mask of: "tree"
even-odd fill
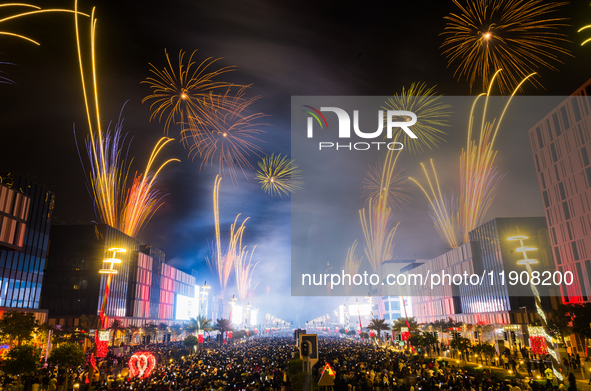
[[[221,337],[223,341],[224,338],[224,334],[228,331],[232,331],[233,329],[230,319],[225,319],[221,318],[223,319],[218,319],[215,324],[214,329],[221,333]]]
[[[352,329],[348,331],[347,334],[347,335],[351,336],[355,336],[356,335],[356,331]]]
[[[193,353],[194,349],[195,346],[198,345],[198,339],[197,337],[193,335],[190,335],[186,337],[183,343],[186,347],[190,348],[192,353]]]
[[[471,346],[471,343],[469,339],[463,337],[460,337],[453,339],[450,344],[450,347],[459,351],[461,354],[463,360],[466,361],[465,356],[468,350]]]
[[[368,330],[372,330],[376,332],[378,337],[378,339],[381,344],[381,331],[384,330],[389,330],[390,326],[388,325],[384,319],[377,319],[373,318],[367,327]]]
[[[50,363],[66,368],[66,383],[64,389],[69,389],[67,384],[69,379],[70,367],[72,366],[76,367],[85,363],[85,357],[84,353],[82,349],[78,344],[66,342],[61,344],[53,350],[49,359]]]
[[[19,346],[25,341],[32,339],[32,335],[36,328],[40,326],[33,313],[28,313],[17,311],[8,311],[0,322],[0,332],[3,337],[8,338],[11,343],[15,338]]]
[[[345,328],[341,328],[340,330],[339,328],[339,333],[342,334],[346,334],[346,332]]]
[[[9,350],[0,368],[9,375],[17,375],[34,373],[38,370],[41,357],[41,349],[30,345],[22,345],[20,346],[16,346]]]
[[[98,322],[100,318],[97,314],[92,314],[90,315],[81,315],[79,322],[79,327],[87,333],[83,335],[85,339],[84,344],[84,352],[95,342],[94,335],[90,335],[90,330],[97,330]]]
[[[400,318],[396,320],[395,321],[391,327],[392,331],[400,332],[402,328],[408,328],[410,333],[411,332],[418,331],[419,327],[414,317],[411,317],[407,318]]]
[[[170,330],[172,334],[175,339],[179,337],[183,332],[183,327],[179,324],[172,324],[174,325],[170,326]]]
[[[365,339],[363,340],[369,339],[369,334],[366,332],[362,332],[359,334],[360,338]]]
[[[481,362],[482,364],[482,358],[485,357],[488,365],[490,359],[491,361],[496,351],[494,346],[490,344],[486,343],[476,343],[472,348],[472,350],[481,358]]]
[[[190,318],[189,323],[184,327],[185,331],[193,334],[197,333],[201,330],[205,332],[213,331],[213,327],[211,324],[211,320],[203,316],[199,316],[195,318]]]
[[[140,328],[137,326],[133,325],[129,325],[125,330],[125,335],[127,338],[127,342],[131,344],[133,336],[138,332],[139,332]]]
[[[125,331],[125,328],[122,323],[121,320],[117,319],[114,319],[111,323],[109,329],[112,330],[113,334],[112,345],[115,346],[115,340],[117,332],[121,331]]]

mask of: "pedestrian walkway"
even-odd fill
[[[469,361],[465,362],[460,360],[459,364],[457,359],[450,358],[444,357],[440,357],[448,362],[452,365],[456,365],[460,367],[474,365],[478,366],[482,365],[482,368],[487,370],[491,372],[500,373],[510,376],[515,375],[512,371],[507,370],[501,367],[493,366],[483,365],[479,362]],[[577,388],[582,391],[591,391],[591,385],[589,385],[589,373],[585,373],[585,379],[583,380],[582,374],[580,369],[578,369],[573,371],[577,380]],[[518,374],[518,377],[523,379],[524,378],[529,377],[526,369],[522,369],[520,366]],[[543,376],[538,377],[538,371],[534,369],[533,373],[536,380],[543,380]],[[569,384],[565,376],[565,386]],[[556,378],[554,380],[556,383]]]

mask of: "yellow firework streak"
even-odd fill
[[[302,187],[302,182],[298,180],[301,178],[301,173],[294,161],[285,156],[271,154],[273,155],[264,158],[258,163],[259,169],[255,176],[261,185],[263,190],[272,195],[282,196],[282,194],[288,195]]]
[[[356,239],[348,250],[345,261],[345,265],[343,269],[344,273],[352,276],[357,274],[362,261],[364,257],[358,258],[355,254],[356,248],[358,243]],[[345,289],[347,293],[349,292],[351,287],[346,284]]]
[[[445,17],[447,24],[443,33],[446,38],[442,46],[449,66],[456,65],[454,75],[459,79],[465,77],[471,86],[481,79],[483,91],[489,83],[488,76],[500,69],[504,70],[498,81],[501,93],[511,90],[526,76],[541,67],[557,70],[552,64],[561,62],[558,56],[571,54],[562,44],[570,42],[565,34],[560,33],[559,29],[565,26],[566,18],[552,16],[568,3],[564,1],[522,0],[471,0],[467,1],[453,0],[459,10]],[[537,86],[542,87],[538,81]]]
[[[154,172],[150,171],[155,160],[162,149],[172,139],[162,138],[156,145],[151,155],[144,174],[136,174],[131,188],[126,192],[129,169],[122,156],[122,149],[120,143],[121,120],[118,124],[112,138],[108,130],[104,135],[101,126],[95,56],[95,43],[96,21],[94,17],[95,9],[92,10],[90,28],[92,80],[92,93],[87,90],[80,40],[77,5],[77,0],[75,6],[75,25],[78,56],[82,87],[89,130],[89,135],[87,147],[91,168],[89,177],[97,214],[102,222],[120,230],[129,235],[135,237],[162,204],[162,198],[153,186],[159,173],[166,164],[179,159],[170,159],[165,162]]]
[[[23,12],[0,19],[0,23],[8,21],[17,18],[38,14],[52,12],[57,12],[76,13],[76,15],[80,15],[88,17],[90,15],[82,13],[77,13],[76,11],[65,9],[41,9],[41,7],[29,4],[19,3],[8,3],[4,4],[0,4],[0,8],[3,7],[21,7],[32,8],[35,10],[31,11]],[[0,31],[0,35],[10,36],[22,39],[40,46],[39,42],[32,39],[27,36],[15,33],[4,31]]]
[[[254,270],[258,264],[258,262],[254,264],[252,262],[252,257],[256,248],[256,245],[253,249],[247,263],[246,259],[248,256],[248,251],[246,251],[246,246],[238,252],[238,255],[235,260],[234,267],[235,274],[238,291],[238,295],[241,300],[245,300],[248,295],[250,289],[252,277]]]
[[[248,253],[246,246],[242,248],[242,238],[245,228],[245,223],[249,218],[244,219],[238,228],[238,219],[240,214],[237,215],[234,222],[231,226],[227,249],[225,253],[222,252],[222,248],[219,217],[219,189],[222,177],[217,174],[214,184],[213,198],[214,212],[214,220],[216,236],[214,259],[206,258],[207,263],[211,270],[217,274],[220,282],[221,292],[221,297],[223,298],[228,281],[237,262],[240,269],[242,283],[247,280],[250,285],[250,278],[244,279],[244,271],[246,267],[250,274],[256,265],[252,265],[250,261],[246,265],[244,261]],[[237,276],[237,283],[241,286]]]
[[[499,174],[495,164],[496,152],[493,147],[504,116],[508,107],[516,93],[526,81],[535,75],[535,72],[523,78],[513,91],[503,109],[498,121],[494,118],[491,122],[486,121],[488,102],[494,82],[501,71],[500,69],[493,76],[486,92],[477,96],[472,106],[469,119],[466,148],[462,150],[460,158],[460,196],[457,202],[444,196],[441,191],[433,160],[431,164],[436,186],[434,186],[423,164],[421,164],[429,185],[430,193],[414,179],[409,178],[419,186],[429,201],[431,217],[438,233],[443,241],[447,243],[451,249],[469,241],[469,232],[481,224],[495,196],[497,187],[503,176]],[[486,96],[482,113],[482,119],[477,140],[473,140],[475,121],[475,109],[480,97]]]
[[[365,254],[374,272],[379,274],[382,263],[392,258],[394,245],[393,239],[399,223],[392,227],[390,216],[392,209],[388,206],[389,200],[390,188],[392,181],[392,176],[397,160],[400,155],[400,151],[397,152],[395,158],[393,151],[389,149],[384,166],[392,168],[388,170],[384,170],[380,187],[381,190],[380,197],[376,199],[370,199],[368,203],[368,212],[367,214],[365,208],[359,211],[360,219],[365,239]]]
[[[442,142],[446,133],[439,128],[449,126],[448,120],[451,106],[442,102],[441,95],[437,95],[435,91],[435,86],[429,88],[426,83],[419,82],[411,84],[409,88],[402,88],[401,94],[396,94],[385,102],[384,110],[401,110],[414,112],[417,117],[417,122],[412,126],[412,130],[418,138],[412,139],[404,131],[395,135],[399,136],[402,134],[400,141],[404,144],[405,149],[412,153],[422,152],[426,146],[426,148],[432,149]]]

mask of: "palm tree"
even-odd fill
[[[113,330],[113,338],[112,345],[115,346],[115,338],[118,331],[125,331],[125,328],[122,323],[121,320],[117,319],[114,319],[111,324],[109,328],[111,330]]]
[[[178,337],[183,333],[183,327],[179,324],[174,324],[170,326],[170,330],[175,340]]]
[[[168,325],[164,323],[160,323],[158,326],[158,332],[159,330],[162,334],[162,341],[160,342],[164,342],[164,338],[165,334],[169,329]]]
[[[381,344],[381,331],[384,330],[389,330],[390,326],[388,325],[384,319],[379,319],[373,318],[367,327],[368,330],[372,330],[376,332],[378,336],[378,340],[379,340]]]
[[[395,321],[392,326],[392,330],[395,331],[400,332],[402,328],[408,328],[409,333],[410,332],[417,331],[419,327],[414,317],[411,317],[407,318],[400,318]]]
[[[232,331],[233,329],[230,319],[218,319],[213,329],[218,331],[222,334],[221,335],[223,341],[224,335],[227,331]]]
[[[184,326],[185,331],[190,332],[188,333],[194,334],[198,333],[200,330],[208,332],[214,330],[210,320],[203,316],[199,316],[195,318],[190,318],[190,323]]]

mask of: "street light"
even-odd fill
[[[523,241],[529,238],[527,236],[517,235],[508,238],[509,241],[519,241],[520,247],[516,248],[516,251],[523,253],[523,259],[517,261],[517,265],[525,265],[529,276],[530,287],[534,295],[537,313],[540,317],[543,329],[544,337],[547,349],[551,356],[552,360],[552,367],[554,375],[560,380],[564,380],[562,374],[560,373],[556,353],[552,347],[551,338],[548,334],[548,330],[547,321],[543,310],[542,310],[540,297],[537,288],[532,281],[532,272],[531,264],[539,264],[538,260],[528,258],[527,253],[529,251],[536,251],[537,248],[530,246],[525,246]]]

